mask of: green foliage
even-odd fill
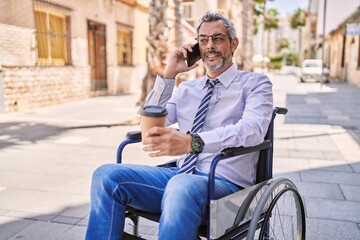
[[[270,62],[281,61],[283,60],[283,54],[273,54],[275,55],[270,55],[268,56],[270,60]]]
[[[290,25],[292,29],[296,29],[296,28],[305,26],[306,22],[306,15],[305,10],[298,8],[291,17],[290,20]]]
[[[285,62],[286,62],[286,65],[296,65],[298,58],[298,54],[296,52],[292,51],[291,52],[285,53],[283,57]]]
[[[273,55],[270,55],[268,56],[270,60],[269,67],[269,68],[274,69],[281,69],[283,60],[283,54],[277,54]]]
[[[264,26],[265,30],[275,29],[279,28],[278,27],[279,18],[278,17],[280,14],[277,9],[271,8],[273,9],[268,9],[267,14],[265,16]]]
[[[280,48],[280,50],[289,48],[290,44],[289,45],[289,40],[285,38],[282,38],[279,43],[278,48],[279,50]]]

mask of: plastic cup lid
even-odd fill
[[[167,111],[164,107],[156,105],[149,105],[144,107],[140,110],[140,114],[144,116],[153,117],[160,117],[165,116],[167,115]]]

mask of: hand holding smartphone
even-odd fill
[[[187,58],[186,63],[188,67],[190,67],[196,63],[197,61],[201,59],[199,47],[199,44],[197,43],[193,46],[192,50],[193,50],[192,52],[188,51],[187,52]]]

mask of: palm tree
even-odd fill
[[[168,0],[151,0],[150,6],[149,25],[149,30],[147,56],[147,73],[142,81],[142,85],[141,89],[142,91],[140,99],[137,105],[143,106],[147,95],[152,88],[155,82],[156,75],[162,72],[165,66],[165,63],[168,52],[168,46],[169,32],[170,30],[167,21],[167,15],[166,15],[168,4]]]
[[[271,29],[278,29],[279,25],[278,26],[279,19],[278,15],[279,17],[280,14],[277,9],[272,8],[267,10],[264,20],[264,30],[267,31],[267,38],[268,36],[267,45],[267,50],[266,55],[267,57],[269,53],[270,39],[270,33]]]
[[[182,45],[183,41],[183,36],[181,20],[182,19],[180,9],[180,5],[182,0],[174,0],[174,4],[175,20],[175,33],[176,47],[180,47]]]
[[[252,62],[252,57],[253,53],[252,48],[253,48],[252,41],[252,36],[253,28],[252,23],[254,16],[254,2],[252,1],[243,1],[242,25],[242,45],[241,58],[244,70],[252,70],[253,67]]]
[[[298,29],[299,31],[299,45],[298,49],[299,53],[299,56],[301,56],[301,52],[302,44],[302,27],[304,27],[306,23],[306,15],[305,10],[298,8],[291,17],[290,20],[290,25],[292,29]],[[299,57],[299,61],[301,60]]]

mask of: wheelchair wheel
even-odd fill
[[[265,240],[269,239],[273,240],[277,239],[286,240],[290,239],[303,240],[305,239],[305,220],[303,203],[299,194],[297,190],[291,187],[283,189],[278,193],[270,204],[267,212],[266,212],[259,236],[259,239]]]
[[[263,240],[304,240],[305,238],[306,227],[305,218],[305,209],[300,195],[297,190],[295,184],[288,179],[284,178],[273,180],[262,195],[254,212],[254,214],[249,227],[248,234],[246,240],[252,240],[256,239]]]

